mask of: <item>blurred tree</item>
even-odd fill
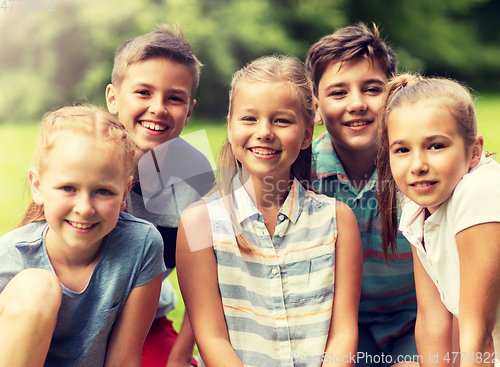
[[[500,87],[500,31],[497,25],[500,20],[500,2],[487,0],[353,0],[346,3],[345,11],[350,21],[374,22],[382,26],[399,58],[400,67],[428,74],[452,77],[466,82],[476,89],[498,91]]]
[[[142,0],[133,2],[116,0],[55,0],[55,12],[17,10],[19,1],[14,4],[13,10],[0,9],[0,122],[38,120],[43,112],[65,104],[86,99],[93,103],[104,105],[104,89],[110,78],[114,52],[126,39],[151,31],[158,23],[181,24],[185,35],[200,59],[204,63],[195,114],[223,121],[227,107],[227,96],[231,75],[239,68],[255,58],[272,53],[293,54],[304,60],[309,46],[324,35],[357,21],[374,22],[383,27],[383,33],[399,56],[400,68],[455,77],[481,89],[497,89],[500,83],[500,32],[496,26],[500,9],[499,2],[494,0],[225,0]],[[9,9],[12,2],[7,1]]]

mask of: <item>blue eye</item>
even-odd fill
[[[291,121],[286,119],[280,118],[278,119],[276,119],[276,123],[285,124],[291,124]]]
[[[60,188],[62,191],[67,192],[71,192],[75,191],[74,187],[70,186],[64,186]]]
[[[100,189],[96,190],[96,193],[99,195],[108,195],[112,194],[109,190],[105,189]]]

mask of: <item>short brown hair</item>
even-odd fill
[[[115,87],[119,88],[125,76],[127,68],[135,62],[142,61],[152,58],[157,58],[170,59],[189,68],[193,76],[193,81],[191,93],[191,100],[194,99],[195,94],[199,84],[200,69],[202,65],[195,55],[189,43],[185,41],[181,28],[178,26],[174,29],[164,23],[155,31],[127,40],[115,53],[112,75],[112,83]]]
[[[306,68],[309,78],[313,81],[314,95],[318,96],[318,85],[324,72],[330,64],[339,62],[342,64],[352,59],[360,57],[369,59],[371,62],[378,61],[386,73],[387,78],[390,79],[397,74],[397,66],[396,57],[393,51],[384,42],[380,37],[380,33],[378,28],[374,23],[372,32],[364,23],[357,23],[356,25],[342,28],[329,35],[323,37],[310,48],[306,60]]]

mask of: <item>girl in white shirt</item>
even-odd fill
[[[496,362],[500,348],[497,317],[500,300],[500,187],[500,165],[483,154],[483,138],[477,135],[477,123],[472,100],[468,90],[455,81],[438,78],[425,78],[406,74],[396,78],[388,85],[380,128],[380,145],[378,161],[379,183],[379,202],[382,219],[382,233],[385,253],[397,251],[395,239],[398,208],[397,188],[409,199],[405,199],[399,228],[412,244],[418,307],[415,335],[421,365],[449,364],[462,365],[490,365]],[[453,316],[458,317],[459,351],[453,347],[453,330]]]

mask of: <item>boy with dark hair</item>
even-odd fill
[[[416,316],[416,301],[411,247],[401,234],[398,238],[399,253],[390,258],[390,266],[384,262],[380,229],[380,219],[377,213],[377,174],[376,170],[378,113],[382,103],[382,97],[386,82],[396,74],[396,59],[394,53],[383,41],[376,26],[372,31],[363,24],[343,28],[322,38],[309,49],[306,62],[307,71],[313,82],[316,102],[316,124],[325,124],[327,131],[313,142],[313,176],[319,192],[347,203],[356,215],[361,236],[364,256],[362,289],[358,319],[359,333],[357,366],[387,366],[410,360],[417,355],[414,336],[414,328]]]
[[[115,54],[112,81],[106,88],[107,109],[117,116],[130,133],[136,144],[136,164],[139,168],[140,183],[134,185],[127,199],[127,208],[130,213],[153,223],[161,233],[164,241],[166,271],[164,278],[157,315],[144,344],[142,366],[149,367],[172,366],[196,364],[192,356],[194,339],[186,314],[178,336],[165,314],[175,306],[176,294],[166,276],[175,268],[175,250],[178,224],[182,211],[190,204],[200,199],[213,186],[214,178],[212,168],[203,154],[178,136],[190,119],[196,101],[194,97],[198,85],[201,64],[184,38],[180,29],[176,31],[167,26],[162,26],[157,30],[128,40]],[[170,183],[159,178],[160,185],[154,180],[145,179],[148,175],[141,175],[141,166],[148,165],[150,160],[157,169],[151,177],[158,179],[159,175],[176,175],[172,171],[172,163],[185,173],[195,165],[200,169],[191,178]],[[155,191],[156,195],[148,195]]]

